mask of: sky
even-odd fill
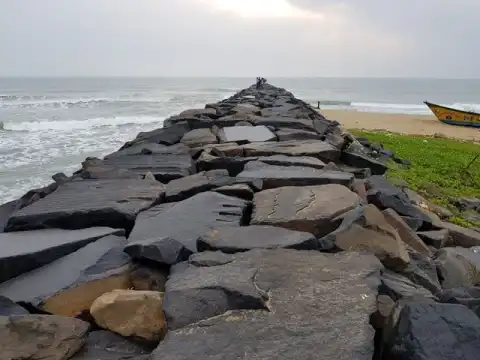
[[[480,78],[480,41],[479,0],[9,0],[0,0],[0,76],[185,76],[348,77],[423,77],[446,78]]]

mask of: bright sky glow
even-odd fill
[[[217,9],[223,11],[228,11],[243,17],[254,18],[308,18],[316,18],[323,17],[321,14],[304,11],[293,6],[284,0],[206,0],[210,3]]]

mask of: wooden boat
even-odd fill
[[[473,112],[460,110],[447,107],[431,103],[425,101],[424,103],[426,104],[440,122],[452,125],[472,127],[480,127],[480,114]]]

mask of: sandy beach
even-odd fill
[[[385,114],[381,113],[372,113],[356,111],[332,110],[318,110],[326,117],[332,120],[336,120],[341,123],[344,128],[349,129],[384,130],[399,133],[418,135],[428,135],[441,134],[447,137],[466,140],[480,141],[480,129],[448,125],[439,122],[434,116],[424,115]]]

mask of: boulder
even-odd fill
[[[277,141],[277,137],[267,127],[263,126],[240,126],[236,125],[238,126],[225,127],[221,129],[218,134],[220,142],[235,142],[244,144],[254,142]]]
[[[459,247],[454,248],[443,248],[438,251],[436,255],[436,262],[441,283],[444,289],[454,289],[452,288],[471,286],[480,284],[480,251],[476,250]]]
[[[235,106],[229,110],[229,114],[236,114],[240,115],[247,114],[259,115],[261,114],[261,110],[260,108],[256,106],[251,104],[246,103],[244,104],[240,104]]]
[[[249,201],[253,200],[254,192],[250,186],[246,184],[234,184],[232,185],[228,185],[222,186],[213,190],[214,191],[224,195],[236,197]]]
[[[233,253],[251,250],[252,249],[267,249],[288,248],[300,250],[314,250],[318,249],[318,245],[315,236],[309,233],[290,230],[278,227],[257,225],[242,227],[230,227],[212,228],[198,238],[197,243],[197,247],[199,251],[213,251],[218,250],[227,253]]]
[[[373,175],[382,175],[386,172],[387,168],[385,163],[371,156],[365,148],[359,143],[353,142],[347,148],[342,151],[341,157],[341,161],[345,164],[352,166],[359,167],[370,168]]]
[[[119,157],[138,155],[182,155],[189,154],[190,148],[184,144],[179,143],[174,145],[168,146],[150,142],[139,142],[127,148],[122,149],[107,155],[104,158],[104,160]]]
[[[214,144],[218,143],[218,139],[212,132],[210,129],[194,129],[185,134],[182,138],[180,142],[192,148],[197,147],[203,146],[209,144]]]
[[[270,156],[275,155],[298,156],[309,156],[317,158],[323,161],[337,161],[340,156],[340,151],[332,145],[326,142],[311,140],[299,141],[293,140],[295,141],[272,142],[258,143],[254,143],[243,145],[244,153],[245,156]]]
[[[188,198],[198,193],[208,191],[214,188],[229,184],[233,182],[229,175],[228,171],[223,169],[219,169],[217,170],[203,171],[199,173],[174,180],[168,183],[166,187],[165,198],[165,202],[177,202]]]
[[[49,229],[8,233],[0,234],[0,283],[37,268],[47,264],[61,257],[69,254],[88,244],[108,235],[124,235],[124,230],[101,227],[94,227],[85,229],[75,230]]]
[[[214,119],[218,117],[217,112],[215,109],[209,108],[206,108],[202,109],[188,109],[181,112],[178,116],[179,117],[193,117],[200,116],[198,117],[205,116]]]
[[[182,271],[172,275],[168,282],[164,300],[164,309],[170,329],[177,331],[170,331],[151,356],[152,360],[179,358],[185,360],[217,357],[226,360],[253,358],[272,359],[315,359],[320,353],[323,358],[340,360],[353,359],[371,360],[374,352],[374,330],[369,324],[369,315],[375,311],[376,288],[372,287],[378,280],[379,261],[372,256],[353,253],[323,254],[315,251],[301,252],[293,250],[278,249],[274,250],[255,250],[234,255],[235,261],[211,267],[197,267],[192,264]],[[265,301],[266,291],[270,300]],[[201,253],[198,258],[209,254]],[[196,344],[191,347],[184,344]]]
[[[166,268],[149,266],[144,264],[139,263],[135,263],[132,267],[130,274],[130,280],[133,286],[134,290],[146,291],[150,291],[165,292],[165,284],[167,280],[168,276],[168,271]]]
[[[124,179],[122,180],[89,180],[69,182],[63,185],[53,193],[14,213],[8,221],[5,231],[14,231],[44,229],[53,227],[72,230],[98,226],[104,226],[123,229],[130,231],[137,215],[140,211],[148,208],[161,201],[164,195],[164,185],[156,181]]]
[[[328,171],[306,167],[269,165],[259,161],[253,161],[246,164],[243,171],[237,175],[237,179],[244,180],[251,179],[262,180],[263,184],[263,189],[270,189],[287,186],[303,186],[316,185],[337,184],[349,187],[354,179],[353,174],[336,171]]]
[[[442,229],[440,230],[436,230],[420,232],[417,232],[417,234],[423,241],[426,245],[432,246],[437,249],[440,249],[445,246],[449,238],[449,231],[446,229]]]
[[[127,289],[132,287],[129,274],[130,268],[130,260],[127,254],[123,253],[123,247],[126,242],[125,238],[114,236],[107,236],[85,246],[77,251],[56,260],[46,265],[12,279],[0,285],[0,294],[31,309],[57,315],[70,316],[77,316],[88,310],[95,299],[104,293],[116,289]]]
[[[231,254],[227,254],[219,251],[207,251],[209,252],[194,253],[188,260],[188,264],[198,267],[211,267],[215,266],[224,265],[232,262],[235,260],[235,256]],[[186,265],[185,263],[178,265]],[[175,270],[172,271],[175,272]]]
[[[225,157],[215,156],[210,154],[206,152],[202,152],[196,161],[197,167],[199,172],[204,171],[208,171],[218,169],[225,169],[228,171],[230,176],[235,176],[239,174],[243,170],[246,163],[253,160],[257,159],[256,157],[246,158],[241,156],[229,157]]]
[[[367,251],[375,254],[384,265],[391,270],[398,271],[406,268],[410,260],[405,243],[401,239],[397,231],[391,226],[382,213],[374,205],[370,205],[357,207],[346,214],[343,218],[340,227],[322,239],[323,246],[328,247],[330,242],[340,249],[346,251],[356,250],[361,251]]]
[[[294,187],[284,187],[262,191],[255,194],[253,202],[253,211],[251,225],[268,225],[277,226],[292,230],[307,232],[319,237],[324,236],[337,228],[340,222],[336,218],[359,205],[361,200],[358,196],[347,188],[341,185],[329,184],[330,185]]]
[[[393,209],[387,209],[382,212],[384,216],[387,221],[398,233],[402,241],[409,246],[414,250],[426,256],[432,256],[431,252],[426,244],[422,240],[408,225]]]
[[[277,155],[272,156],[263,156],[255,158],[255,157],[251,158],[251,162],[252,161],[256,160],[269,165],[273,165],[287,167],[285,166],[307,167],[319,169],[323,169],[325,167],[325,163],[317,158],[305,156],[295,156]],[[244,159],[249,159],[248,157]]]
[[[97,330],[89,333],[84,345],[75,355],[71,360],[139,360],[138,356],[145,355],[150,353],[149,349],[139,345],[116,334],[109,331],[101,330]]]
[[[82,164],[82,169],[76,172],[75,175],[76,178],[96,180],[121,179],[141,179],[143,174],[139,174],[126,169],[120,168],[113,166],[105,165],[104,161],[96,158],[87,158]]]
[[[243,217],[249,203],[240,199],[213,192],[204,192],[177,203],[160,205],[141,213],[138,217],[134,228],[129,238],[129,244],[144,244],[140,246],[149,246],[149,244],[161,244],[153,245],[162,249],[162,257],[171,259],[165,254],[178,254],[178,244],[192,252],[196,252],[196,239],[210,227],[229,226],[239,226],[243,224]],[[175,258],[167,263],[176,263]],[[163,242],[169,238],[167,245]]]
[[[463,305],[434,303],[430,302],[408,302],[401,310],[398,321],[391,337],[386,344],[384,359],[399,360],[449,360],[454,359],[471,360],[478,359],[478,354],[480,350],[480,320],[473,312]]]
[[[161,128],[146,132],[140,132],[137,136],[132,142],[125,144],[123,148],[129,147],[136,143],[141,142],[150,142],[169,146],[177,143],[180,141],[184,134],[188,132],[191,128],[187,122],[177,122],[169,126],[164,126]]]
[[[462,288],[447,289],[443,291],[440,297],[440,301],[444,303],[460,304],[465,306],[474,311],[477,316],[480,316],[480,287],[466,287]]]
[[[26,309],[12,301],[12,300],[6,297],[2,296],[0,296],[0,317],[9,316],[28,315],[29,313]]]
[[[275,133],[279,141],[304,140],[323,140],[322,136],[315,132],[303,130],[295,129],[282,128],[278,130]]]
[[[76,352],[80,350],[85,342],[90,325],[82,320],[59,316],[39,315],[25,315],[23,316],[0,316],[0,352],[2,360],[38,359],[53,360],[66,360],[71,358]]]
[[[103,294],[94,301],[90,309],[90,312],[98,325],[103,328],[107,329],[126,337],[132,336],[149,341],[156,342],[160,341],[164,336],[166,332],[166,326],[164,314],[162,310],[162,294],[155,291],[115,290],[114,291]]]
[[[313,125],[313,121],[310,119],[297,119],[286,117],[276,117],[278,116],[265,117],[261,117],[254,120],[254,124],[256,125],[273,126],[276,130],[284,128],[302,130],[314,132],[316,131]]]
[[[14,200],[0,205],[0,233],[3,233],[5,227],[10,217],[17,209],[19,204],[19,200]]]
[[[451,223],[443,222],[441,227],[448,230],[449,234],[449,239],[447,242],[447,246],[459,246],[468,248],[475,246],[480,246],[480,233],[474,230],[465,228]]]
[[[173,265],[179,262],[186,261],[194,251],[193,249],[174,238],[168,237],[162,237],[160,238],[156,238],[144,240],[133,241],[124,248],[124,251],[136,260],[152,263],[152,262],[158,265]]]

